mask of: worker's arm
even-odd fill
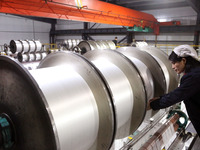
[[[158,99],[154,100],[149,104],[150,106],[153,110],[156,110],[168,107],[173,105],[179,102],[184,100],[185,101],[189,100],[190,98],[199,92],[200,86],[200,79],[199,75],[195,75],[189,74],[184,76],[183,76],[180,87],[177,88],[173,91],[165,95],[164,95]]]

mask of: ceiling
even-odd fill
[[[171,8],[184,7],[188,7],[186,6],[192,7],[199,15],[200,11],[200,0],[102,0],[102,1],[114,4],[128,8],[140,11],[143,11],[155,9],[164,9]]]

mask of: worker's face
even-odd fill
[[[172,69],[177,72],[177,74],[183,73],[185,69],[186,59],[185,58],[181,58],[183,59],[179,62],[174,62],[176,63],[172,62],[171,61],[172,65]]]

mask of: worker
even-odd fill
[[[190,46],[188,45],[181,45],[176,47],[175,47],[171,54],[170,53],[169,59],[172,64],[172,68],[179,74],[183,73],[183,75],[180,81],[180,85],[176,89],[169,93],[159,97],[156,97],[152,99],[150,99],[147,105],[147,110],[151,109],[156,110],[157,110],[171,106],[179,102],[183,101],[186,107],[187,112],[190,119],[199,137],[200,135],[200,63],[198,60],[197,52]]]
[[[116,36],[115,39],[113,41],[117,47],[118,39]]]

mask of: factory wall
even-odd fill
[[[178,20],[176,21],[181,21],[181,24],[184,25],[195,25],[196,23],[197,13],[190,7],[180,7],[178,8],[172,8],[162,9],[152,10],[144,11],[144,12],[154,15],[155,19],[156,17],[159,22],[173,21]]]
[[[49,43],[49,34],[51,26],[49,23],[39,22],[41,21],[36,21],[29,19],[12,15],[4,14],[0,14],[0,21],[1,19],[0,26],[0,45],[9,44],[10,42],[10,40],[23,40],[27,39],[29,40],[33,39],[38,40],[38,39],[43,43]]]

